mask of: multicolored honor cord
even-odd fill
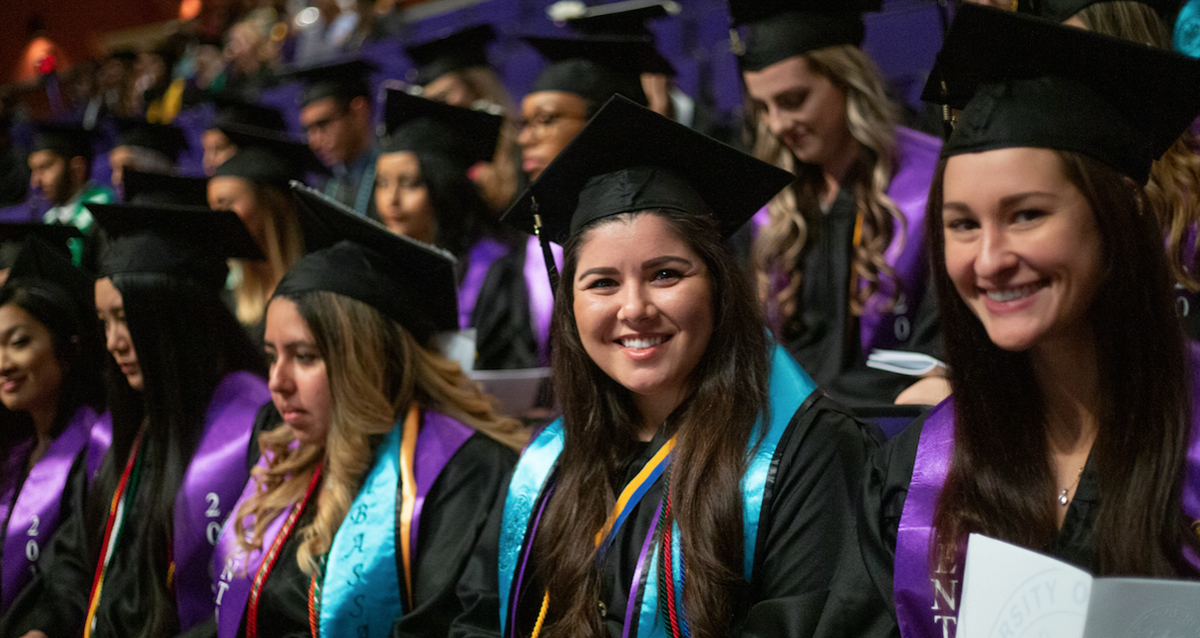
[[[127,506],[125,497],[127,493],[136,493],[137,471],[140,467],[138,460],[142,433],[139,432],[131,447],[126,465],[112,499],[99,560],[97,565],[89,598],[89,604],[85,623],[84,638],[90,638],[94,629],[95,619],[107,569],[123,527]]]
[[[277,534],[252,583],[246,614],[246,638],[257,638],[258,621],[258,609],[262,588],[277,560],[283,545],[289,537],[301,514],[307,505],[320,481],[322,473],[322,466],[318,465],[315,470],[301,502],[296,505],[289,514],[279,534]]]
[[[669,466],[670,457],[676,443],[676,436],[672,436],[655,454],[629,483],[623,489],[601,529],[595,536],[595,542],[597,549],[597,563],[602,562],[616,535],[627,518],[649,489]],[[530,638],[538,638],[548,610],[549,594],[548,589],[544,594],[538,618]],[[631,589],[631,597],[636,592]]]

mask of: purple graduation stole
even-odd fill
[[[459,329],[468,329],[471,325],[471,318],[481,290],[491,266],[495,261],[507,255],[510,251],[509,247],[488,237],[484,237],[474,244],[470,250],[468,260],[468,269],[458,292],[459,324]]]
[[[213,550],[224,522],[246,481],[246,452],[258,409],[271,398],[264,379],[245,371],[226,375],[215,389],[205,417],[205,429],[182,481],[174,506],[173,562],[175,566],[175,588],[180,628],[185,631],[213,614],[213,581],[209,570]]]
[[[951,462],[954,445],[954,411],[952,396],[937,406],[929,413],[920,436],[912,477],[899,524],[894,566],[894,594],[898,626],[903,638],[952,638],[956,635],[957,613],[960,600],[965,555],[960,549],[954,565],[931,565],[932,522],[940,494]],[[1200,523],[1200,403],[1193,407],[1191,434],[1189,441],[1182,500],[1183,509],[1188,517]],[[1191,343],[1190,348],[1194,404],[1200,396],[1200,344]],[[1186,558],[1200,570],[1200,558],[1185,550]]]
[[[260,550],[244,551],[234,537],[234,522],[231,516],[220,535],[220,539],[212,558],[214,573],[220,567],[215,589],[215,604],[219,638],[235,638],[242,622],[255,576],[259,573],[267,550],[273,544],[291,509],[279,513],[265,531]],[[411,545],[415,557],[424,501],[437,478],[453,456],[474,433],[473,429],[448,416],[427,410],[422,416],[422,425],[414,452],[414,476],[417,487],[411,526]],[[337,607],[347,598],[346,591],[334,592],[335,587],[325,585],[321,609]],[[236,513],[257,487],[257,482],[252,476],[231,512]],[[344,570],[336,564],[339,557],[330,554],[326,568],[326,577]],[[244,524],[248,532],[253,528],[253,518],[248,516]],[[373,557],[373,561],[385,559],[395,566],[395,556],[387,557]],[[266,467],[266,457],[259,460],[259,467]],[[323,612],[321,628],[328,627]],[[402,428],[402,420],[395,427]]]
[[[549,282],[549,276],[538,237],[531,235],[527,241],[524,270],[524,276],[532,325],[531,328],[538,344],[539,361],[549,362],[549,334],[554,298]],[[562,247],[551,242],[551,250],[558,268],[562,269]]]
[[[1191,291],[1177,283],[1174,288],[1176,312],[1181,319],[1185,319],[1193,312],[1200,312],[1200,308],[1196,308],[1200,301],[1200,294]],[[1184,264],[1190,268],[1195,259],[1195,251],[1196,227],[1190,227],[1183,238],[1183,254]]]
[[[42,548],[57,528],[61,515],[61,500],[72,466],[86,446],[89,461],[94,457],[102,458],[107,446],[96,450],[104,441],[94,442],[93,430],[99,429],[96,412],[89,407],[85,406],[78,409],[61,434],[51,442],[44,455],[29,472],[18,495],[6,490],[4,511],[6,524],[3,552],[2,581],[0,581],[0,612],[6,610],[36,572],[36,564]],[[22,462],[27,459],[31,444],[14,446],[23,450],[18,456]],[[95,467],[89,462],[87,468],[89,484],[94,475]],[[24,467],[19,467],[17,476],[24,472]]]
[[[859,322],[861,345],[864,354],[876,349],[897,349],[906,344],[912,332],[918,307],[924,296],[928,275],[927,252],[924,221],[929,188],[938,161],[941,144],[936,138],[902,127],[896,127],[897,167],[887,192],[908,221],[903,240],[895,236],[885,253],[885,260],[894,270],[896,281],[881,280],[877,293],[869,299]],[[895,288],[897,282],[900,287],[900,294],[892,310],[884,312],[885,307]]]

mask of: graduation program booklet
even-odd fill
[[[957,627],[957,638],[1184,638],[1200,638],[1200,582],[1129,578],[1094,578],[1083,570],[1044,555],[978,534],[971,534],[969,538],[962,597]]]

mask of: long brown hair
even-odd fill
[[[868,56],[858,47],[846,45],[815,50],[803,55],[810,71],[828,79],[846,94],[847,125],[862,150],[845,177],[854,193],[856,213],[863,218],[861,240],[854,249],[850,271],[866,283],[850,299],[851,312],[860,316],[869,298],[879,291],[883,280],[895,281],[895,274],[884,256],[894,237],[903,238],[907,221],[887,192],[895,169],[897,110],[888,97],[882,76]],[[791,336],[804,328],[797,324],[800,285],[804,276],[802,255],[811,237],[820,230],[823,217],[818,198],[823,181],[819,166],[798,163],[784,144],[768,129],[765,116],[757,115],[753,156],[795,173],[797,180],[768,203],[769,222],[756,237],[752,255],[761,299],[784,320],[782,333]],[[900,287],[893,286],[892,303],[898,298]],[[782,287],[774,283],[781,275],[787,279]]]
[[[262,489],[244,503],[235,516],[236,538],[246,539],[244,517],[254,515],[253,531],[243,547],[260,549],[267,525],[280,513],[300,500],[318,464],[324,462],[323,486],[318,496],[315,520],[298,532],[303,540],[297,558],[304,572],[311,573],[319,556],[330,548],[333,537],[353,502],[371,462],[380,437],[390,431],[414,400],[426,409],[434,408],[518,451],[529,438],[518,421],[497,415],[494,399],[482,393],[457,364],[421,346],[408,330],[367,304],[335,293],[319,291],[291,297],[310,329],[326,368],[332,402],[332,419],[325,444],[301,445],[290,451],[294,436],[289,426],[260,435],[260,448],[271,458],[266,470],[256,470],[254,478]]]
[[[1200,140],[1188,129],[1153,166],[1145,192],[1164,235],[1171,273],[1176,281],[1192,292],[1200,292],[1200,199]],[[1088,5],[1075,16],[1089,30],[1166,50],[1173,48],[1170,30],[1153,8],[1142,2],[1119,0]]]
[[[636,450],[638,415],[628,391],[604,373],[589,357],[580,339],[574,311],[573,286],[580,251],[595,226],[612,223],[629,223],[636,215],[653,214],[666,219],[676,235],[705,263],[712,283],[713,333],[703,358],[691,374],[690,393],[667,420],[666,427],[678,435],[671,468],[670,490],[687,573],[683,596],[692,635],[707,638],[727,635],[737,601],[744,595],[742,519],[740,488],[746,451],[754,422],[768,407],[768,343],[759,308],[740,268],[722,241],[712,218],[667,211],[650,211],[600,219],[571,238],[565,246],[563,275],[557,290],[552,328],[552,365],[555,390],[564,407],[565,444],[558,466],[556,487],[533,547],[538,576],[551,592],[546,637],[606,636],[595,610],[600,588],[593,539],[616,499],[609,479]]]
[[[1104,500],[1096,520],[1095,549],[1100,574],[1174,577],[1198,573],[1186,561],[1181,548],[1200,549],[1200,538],[1190,531],[1182,509],[1181,494],[1191,425],[1192,403],[1185,340],[1173,308],[1168,269],[1153,216],[1144,213],[1141,189],[1123,175],[1090,157],[1058,151],[1064,175],[1085,196],[1095,216],[1106,256],[1105,275],[1088,312],[1098,355],[1099,430],[1092,451]],[[946,271],[942,216],[944,160],[938,165],[929,196],[927,237],[932,253],[955,415],[955,449],[934,519],[937,546],[948,552],[969,533],[978,532],[1036,550],[1050,550],[1057,532],[1054,479],[1045,422],[1046,408],[1027,352],[1008,352],[993,345],[984,328],[957,293]]]

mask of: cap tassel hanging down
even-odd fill
[[[552,295],[556,295],[558,284],[560,278],[550,245],[550,241],[542,232],[542,223],[538,208],[536,198],[531,198],[531,207],[534,223],[534,233],[538,238],[547,270],[551,288]]]

